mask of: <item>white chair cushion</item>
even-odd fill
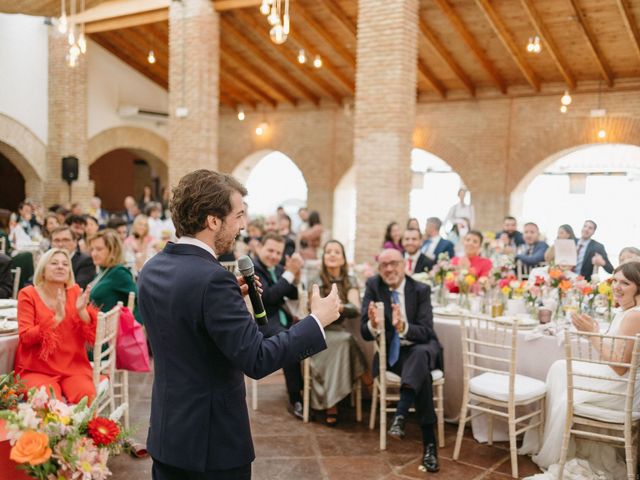
[[[601,421],[611,423],[624,424],[625,414],[623,410],[613,410],[595,405],[586,403],[584,404],[578,404],[574,405],[574,414],[583,417],[585,417]],[[640,419],[640,412],[633,412],[632,417],[633,421]]]
[[[388,384],[400,384],[401,380],[400,376],[390,371],[386,371],[386,380]],[[431,371],[432,381],[436,381],[442,379],[444,375],[441,369],[436,369]]]
[[[486,372],[471,379],[469,383],[470,391],[475,394],[501,401],[508,402],[509,384],[509,378],[508,374],[503,375],[494,373]],[[541,395],[545,393],[546,389],[545,382],[525,376],[516,374],[515,378],[514,393],[514,398],[516,402],[527,400]]]

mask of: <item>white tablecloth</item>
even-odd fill
[[[458,422],[463,392],[462,348],[459,318],[446,318],[435,316],[434,321],[435,329],[444,350],[445,385],[444,392],[444,401],[445,419],[450,422]],[[531,331],[521,330],[518,334],[517,357],[517,373],[545,381],[548,370],[555,361],[564,358],[564,348],[557,337],[546,336],[526,341],[525,336]],[[474,436],[478,441],[487,441],[486,417],[482,415],[472,421]],[[506,426],[498,417],[494,417],[494,441],[508,440]]]
[[[13,370],[15,354],[18,346],[18,334],[5,336],[0,336],[0,374],[11,372]]]

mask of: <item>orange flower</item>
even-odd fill
[[[590,295],[593,291],[593,287],[590,285],[586,285],[586,286],[582,288],[582,294],[585,296]]]
[[[10,451],[10,459],[17,463],[23,464],[28,463],[33,466],[42,464],[49,460],[53,452],[49,446],[49,437],[44,433],[32,431],[26,431],[17,441]]]
[[[558,287],[564,292],[566,292],[572,288],[572,282],[569,280],[562,280],[559,285]]]
[[[561,269],[557,268],[550,268],[548,274],[549,272],[549,277],[553,279],[558,279],[563,276],[563,273]]]

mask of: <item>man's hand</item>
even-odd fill
[[[295,252],[292,256],[286,256],[285,265],[285,270],[290,272],[297,277],[300,273],[304,264],[304,260],[302,258],[299,253]]]
[[[241,290],[241,294],[245,297],[248,293],[248,287],[245,280],[243,276],[239,276],[237,277],[236,278]],[[262,285],[262,284],[258,276],[254,275],[255,284],[257,289],[261,296],[263,292]]]
[[[598,266],[603,267],[607,264],[601,254],[597,253],[596,252],[592,258],[592,263],[594,266]]]
[[[379,329],[378,328],[377,309],[375,303],[376,302],[371,301],[368,306],[368,317],[370,322],[373,329],[375,330]]]
[[[398,333],[402,332],[404,329],[404,323],[402,320],[400,309],[400,305],[396,303],[392,305],[392,324]]]
[[[320,295],[318,284],[314,284],[312,288],[311,297],[311,312],[320,322],[324,328],[339,318],[340,300],[338,294],[337,285],[333,284],[330,292],[326,297],[322,298]]]

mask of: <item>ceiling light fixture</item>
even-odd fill
[[[289,0],[262,0],[260,7],[260,13],[267,16],[267,22],[271,27],[269,32],[271,40],[276,44],[280,45],[286,41],[290,30]]]
[[[321,58],[320,55],[316,55],[313,61],[313,66],[318,69],[322,67],[323,63]]]
[[[149,64],[153,64],[156,63],[156,58],[153,50],[150,50],[147,57],[147,60]]]
[[[305,51],[304,49],[300,49],[298,53],[297,59],[300,64],[305,64],[307,60]]]
[[[567,106],[571,104],[572,102],[572,98],[568,90],[565,90],[565,91],[562,97],[561,96],[561,101],[562,105]]]
[[[560,112],[564,114],[565,113],[568,111],[568,107],[565,105],[561,105],[560,110]]]
[[[529,53],[539,54],[541,51],[541,41],[539,37],[540,36],[535,35],[534,37],[529,37],[529,41],[526,48]]]
[[[255,132],[257,136],[261,136],[267,131],[268,127],[268,123],[264,121],[260,123],[255,130]]]
[[[237,115],[238,120],[240,121],[244,121],[246,117],[244,110],[240,107],[238,110]]]
[[[605,130],[604,129],[600,129],[598,132],[598,138],[603,139],[605,139],[607,134]]]

